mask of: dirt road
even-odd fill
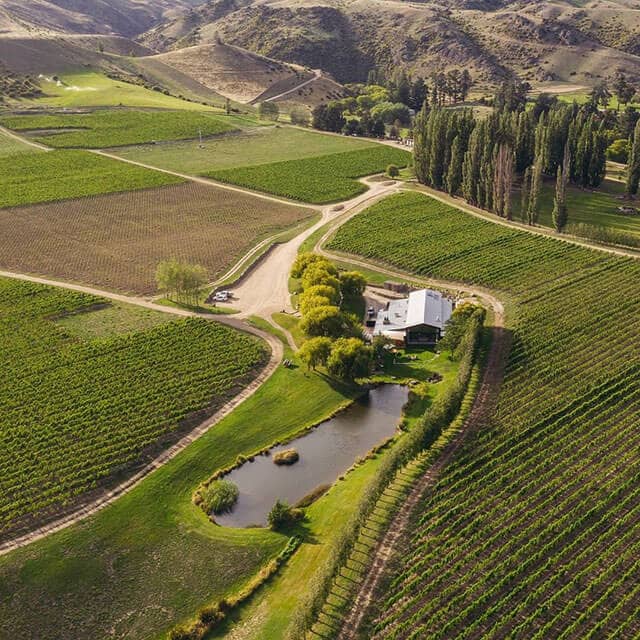
[[[289,241],[277,246],[245,276],[237,287],[229,287],[233,297],[229,305],[240,312],[238,317],[244,318],[254,315],[269,319],[273,313],[282,311],[293,312],[290,300],[289,277],[291,267],[303,242],[319,229],[334,219],[343,219],[346,212],[352,217],[376,201],[398,191],[400,184],[393,181],[380,182],[368,180],[362,180],[371,188],[367,192],[341,205],[329,205],[323,209],[321,218],[317,223]],[[336,206],[341,207],[337,212]]]

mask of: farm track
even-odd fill
[[[132,165],[181,178],[185,180],[243,194],[264,200],[298,208],[302,207],[318,211],[322,211],[322,206],[303,203],[268,195],[264,193],[220,182],[210,179],[161,168],[151,165],[121,157],[103,150],[87,150],[91,153]]]
[[[280,99],[290,94],[295,93],[307,86],[315,82],[323,77],[321,70],[314,69],[313,72],[314,76],[310,79],[306,80],[292,88],[288,90],[264,100],[264,102],[272,102]],[[261,97],[264,93],[251,100],[250,104],[255,105],[262,101]]]
[[[17,134],[10,130],[0,125],[0,133],[1,133],[13,139],[26,145],[42,151],[52,151],[52,148],[36,142],[30,140]]]

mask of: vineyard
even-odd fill
[[[92,340],[82,340],[68,333],[53,320],[68,313],[91,313],[91,307],[102,301],[91,296],[0,278],[0,366],[4,374],[0,394],[0,536],[6,536],[56,512],[86,493],[120,477],[164,448],[183,430],[236,394],[266,361],[266,351],[256,340],[221,325],[197,319],[178,320],[145,330]]]
[[[308,130],[285,126],[279,127],[262,126],[244,128],[242,132],[227,136],[222,136],[203,140],[202,145],[193,141],[180,141],[159,145],[143,145],[121,149],[116,152],[121,157],[170,170],[195,175],[251,165],[270,164],[283,161],[334,154],[373,146],[372,142],[360,139],[328,135]]]
[[[212,279],[226,270],[259,240],[309,219],[314,214],[312,210],[257,199],[241,193],[193,183],[176,186],[0,211],[0,266],[7,270],[43,274],[61,279],[81,281],[119,290],[152,293],[156,290],[154,275],[158,262],[172,257],[204,265]],[[117,167],[129,165],[115,162]],[[54,154],[34,154],[47,157]]]
[[[395,164],[403,167],[408,165],[411,157],[407,151],[386,146],[377,145],[363,149],[303,159],[214,171],[205,174],[217,180],[293,199],[316,204],[325,204],[348,199],[366,191],[366,187],[356,179],[364,176],[384,172],[389,164]]]
[[[638,507],[640,388],[640,299],[639,292],[640,266],[634,261],[499,227],[417,194],[403,194],[373,207],[344,226],[330,243],[331,249],[360,254],[418,274],[470,282],[503,291],[512,303],[508,327],[513,334],[513,344],[496,410],[488,426],[473,436],[422,501],[383,589],[370,613],[362,638],[457,638],[637,638],[640,633],[638,569],[640,553],[640,514]]]
[[[104,110],[85,114],[12,116],[0,118],[0,124],[12,130],[29,133],[32,138],[46,145],[58,148],[90,148],[95,149],[147,143],[154,141],[188,139],[197,139],[200,133],[204,136],[217,135],[235,130],[230,119],[223,116],[189,111],[140,111],[130,110],[114,111]]]
[[[142,189],[183,182],[180,178],[81,151],[57,151],[45,153],[17,153],[9,155],[0,155],[0,208],[86,197],[102,194]]]

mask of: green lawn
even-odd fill
[[[359,182],[358,178],[384,171],[390,163],[405,167],[410,161],[411,155],[406,151],[383,145],[375,145],[363,149],[309,158],[222,170],[210,171],[206,175],[217,180],[309,203],[324,204],[348,199],[366,191],[366,186]]]
[[[235,130],[235,117],[194,112],[165,111],[101,110],[85,114],[22,116],[7,117],[0,119],[0,123],[10,129],[27,133],[34,139],[46,145],[58,148],[87,148],[96,149],[123,146],[162,140],[193,139],[198,138],[200,134],[207,136],[217,135]]]
[[[7,207],[54,201],[175,184],[183,182],[180,178],[134,166],[86,152],[69,150],[44,153],[21,153],[0,157],[0,207]]]
[[[194,175],[215,171],[325,155],[370,147],[374,144],[368,141],[338,136],[334,136],[290,127],[266,126],[247,128],[240,133],[203,141],[202,148],[197,141],[139,146],[118,150],[118,156],[167,169]]]
[[[54,535],[0,559],[0,637],[8,635],[15,640],[38,638],[73,640],[108,637],[113,631],[117,637],[137,640],[157,637],[169,626],[194,614],[198,607],[242,586],[261,566],[283,548],[287,537],[262,529],[231,530],[211,525],[203,512],[190,503],[193,490],[210,474],[233,463],[238,455],[247,455],[316,423],[351,400],[351,392],[301,368],[290,369],[280,368],[258,393],[238,408],[235,412],[133,490],[106,509],[81,524]]]
[[[137,85],[111,79],[100,73],[88,71],[59,75],[60,85],[52,79],[41,79],[41,87],[46,96],[31,101],[41,105],[65,107],[125,106],[203,111],[213,109],[204,105],[165,95],[161,92],[153,91]]]

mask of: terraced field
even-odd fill
[[[39,142],[55,148],[74,148],[97,149],[146,143],[165,140],[195,139],[201,136],[212,136],[236,130],[234,117],[187,111],[170,111],[101,110],[83,114],[29,115],[9,116],[0,119],[0,123],[8,129],[25,133]]]
[[[0,212],[0,267],[13,271],[41,274],[65,280],[79,281],[114,289],[146,294],[156,292],[155,271],[159,261],[173,257],[204,266],[212,279],[223,272],[260,240],[310,219],[314,214],[313,210],[259,199],[232,191],[195,183],[186,183],[180,185],[70,201],[9,209]],[[113,161],[117,168],[129,169],[129,165]]]
[[[266,349],[255,339],[218,324],[192,319],[160,324],[143,331],[132,331],[97,339],[80,339],[55,323],[55,318],[73,313],[91,313],[91,308],[104,301],[91,296],[0,278],[0,365],[4,374],[0,394],[0,538],[29,524],[34,520],[52,514],[84,494],[122,475],[166,446],[191,423],[197,411],[213,412],[252,378],[267,359]]]
[[[317,204],[325,204],[348,199],[365,192],[367,188],[356,179],[372,174],[384,172],[389,164],[395,164],[401,167],[408,166],[412,156],[406,151],[388,146],[375,145],[362,149],[308,158],[207,172],[206,175],[220,181],[301,201]]]
[[[101,194],[136,190],[184,182],[180,178],[102,157],[87,152],[70,150],[44,153],[13,153],[5,155],[0,154],[0,208],[86,197]]]
[[[362,638],[529,638],[636,638],[640,635],[639,602],[640,513],[638,500],[640,395],[640,263],[497,226],[417,194],[402,194],[376,206],[346,224],[330,243],[331,249],[358,254],[419,274],[468,282],[502,291],[507,300],[513,344],[496,410],[487,426],[469,439],[462,453],[445,470],[433,490],[423,496],[375,605],[370,612]]]

